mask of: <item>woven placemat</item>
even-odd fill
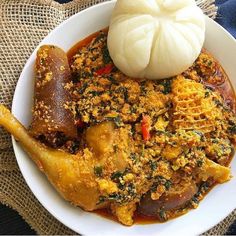
[[[67,4],[61,5],[51,0],[1,0],[0,3],[0,87],[0,102],[6,105],[10,108],[16,83],[25,64],[28,58],[39,43],[53,28],[72,15],[86,8],[105,0],[75,0]],[[26,184],[19,170],[13,151],[10,136],[0,128],[0,201],[18,211],[25,220],[38,234],[51,235],[60,234],[67,235],[76,233],[69,229],[59,222],[45,210],[34,196]],[[236,212],[234,212],[218,225],[205,234],[224,234],[236,217]],[[206,14],[213,18],[216,16],[216,8],[213,0],[196,0]]]

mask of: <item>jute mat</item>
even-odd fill
[[[72,15],[86,8],[105,0],[75,0],[67,4],[61,5],[51,0],[1,0],[0,3],[0,102],[6,105],[10,108],[16,83],[19,77],[24,65],[38,43],[56,26]],[[76,233],[69,229],[59,222],[45,210],[34,196],[26,184],[19,170],[13,151],[10,136],[0,128],[0,201],[18,211],[25,220],[38,234],[51,235],[70,235]],[[234,212],[223,221],[205,234],[224,234],[236,217],[236,212]],[[216,16],[216,8],[213,0],[196,0],[206,14],[213,18]]]

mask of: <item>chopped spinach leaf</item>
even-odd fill
[[[205,94],[205,98],[209,97],[210,96],[210,92],[208,91],[206,91]]]
[[[105,36],[104,32],[101,31],[96,38],[93,43],[93,45],[94,45],[98,42],[105,37]]]
[[[108,64],[112,61],[110,56],[109,53],[109,52],[107,47],[105,47],[102,49],[103,61],[105,64]]]
[[[202,167],[203,163],[203,161],[201,160],[197,160],[197,165],[198,167]]]
[[[172,182],[170,180],[166,180],[166,181],[164,185],[167,191],[168,190],[171,188]]]
[[[101,177],[103,172],[103,167],[101,166],[95,166],[94,169],[94,173],[97,177]]]
[[[166,214],[164,210],[161,210],[158,212],[159,218],[161,221],[166,221],[167,219],[167,218]]]
[[[122,123],[121,117],[119,116],[115,116],[117,117],[106,117],[106,120],[113,121],[117,127],[120,127]]]
[[[157,162],[150,160],[149,163],[151,170],[154,171],[157,169]]]
[[[135,164],[139,161],[138,158],[137,154],[133,153],[131,153],[130,156],[130,158],[133,162]]]
[[[88,83],[86,82],[84,83],[83,83],[81,87],[80,87],[78,92],[81,94],[83,94],[88,85]]]
[[[98,91],[91,91],[88,93],[93,95],[91,96],[98,96],[102,94],[104,92]]]
[[[236,134],[236,125],[235,124],[231,126],[230,125],[229,129],[228,129],[231,134]]]
[[[162,93],[164,94],[168,94],[172,91],[171,84],[172,84],[171,80],[165,80],[160,83],[163,87]]]
[[[121,171],[118,171],[114,172],[111,176],[111,180],[116,180],[116,181],[121,177],[123,177],[123,173]]]
[[[99,199],[97,203],[95,204],[98,205],[105,202],[106,198],[105,196],[99,196]]]

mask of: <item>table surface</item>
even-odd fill
[[[0,235],[35,235],[36,233],[35,231],[31,229],[29,225],[25,222],[17,212],[4,205],[0,204]],[[232,21],[232,16],[236,17],[236,1],[234,0],[216,0],[216,2],[220,8],[219,12],[221,16],[218,20],[218,22],[228,30],[235,36],[236,36],[235,31],[236,33],[236,21],[235,17]],[[229,235],[236,235],[236,221],[232,224],[227,233]],[[227,9],[230,9],[235,14],[231,14],[231,16],[223,17],[221,17],[229,13]],[[57,2],[61,3],[65,3],[71,1],[69,0],[57,0]],[[226,11],[227,10],[227,13],[225,13]]]

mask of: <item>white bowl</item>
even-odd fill
[[[200,204],[198,208],[176,219],[160,224],[133,225],[132,227],[127,227],[93,213],[89,213],[82,210],[71,205],[62,198],[51,185],[43,174],[38,170],[36,166],[24,152],[19,144],[13,139],[13,144],[16,157],[21,171],[28,185],[36,197],[45,208],[55,217],[61,222],[73,230],[84,235],[100,235],[104,236],[117,235],[169,235],[173,234],[182,235],[194,235],[199,234],[209,229],[225,218],[230,212],[236,208],[236,158],[232,163],[232,172],[233,176],[232,180],[224,184],[216,186],[205,198]],[[108,26],[111,14],[115,1],[103,3],[92,7],[81,12],[73,16],[61,24],[48,35],[40,44],[53,44],[58,46],[67,51],[76,43],[90,34]],[[236,41],[219,25],[206,16],[206,37],[205,48],[211,52],[220,62],[229,76],[235,89],[236,86],[236,66],[235,62],[236,48]],[[30,125],[33,93],[34,73],[34,64],[36,56],[36,49],[27,62],[22,72],[15,91],[12,108],[13,114],[26,126]]]

